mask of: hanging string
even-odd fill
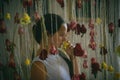
[[[41,28],[41,33],[40,34],[42,35],[41,46],[40,46],[42,51],[42,49],[46,49],[48,52],[48,37],[46,28],[45,24],[44,15],[46,12],[46,6],[44,5],[46,5],[44,1],[37,1],[36,5],[37,3],[37,10],[41,16],[40,21],[41,19],[40,24],[42,26],[38,26]],[[47,77],[49,76],[48,73],[46,73]],[[40,69],[41,69],[41,68],[40,67]]]
[[[65,6],[63,7],[64,17],[65,22],[67,20],[66,15],[67,8],[67,4],[66,1],[68,0],[64,0],[64,2],[63,2]]]
[[[48,37],[46,28],[44,20],[44,18],[42,16],[43,20],[42,22],[43,28],[43,34],[45,42],[45,46],[47,49],[48,51],[48,46],[49,48],[48,43]],[[43,2],[43,6],[44,4],[43,11],[44,13],[43,14],[47,13],[46,12],[46,4],[44,0]]]
[[[15,46],[15,50],[14,53],[15,51],[14,56],[18,67],[18,71],[17,69],[19,75],[21,75],[21,78],[25,78],[24,73],[25,75],[23,68],[21,64],[23,63],[21,62],[25,63],[21,60],[23,60],[23,58],[27,57],[24,55],[22,55],[27,53],[24,53],[23,46],[23,38],[22,40],[23,36],[22,35],[18,35],[18,30],[19,26],[22,26],[19,24],[15,24],[14,26],[16,27],[13,27],[13,40],[12,38],[13,42],[13,43],[17,43],[14,45],[16,45],[18,46]],[[21,5],[19,4],[17,5],[16,3],[17,9],[16,10],[20,10],[21,9]],[[12,11],[16,9],[14,9],[13,7]],[[19,3],[19,2],[18,1],[18,3]],[[23,11],[23,8],[22,9]],[[19,11],[17,11],[17,12],[18,12]],[[22,52],[21,53],[21,51],[22,51]],[[17,53],[19,54],[16,54]]]
[[[114,44],[113,46],[114,43],[113,44],[114,39],[114,32],[112,36],[110,35],[108,36],[109,40],[107,41],[111,42],[109,44],[109,57],[110,61],[109,59],[110,65],[114,66],[113,65],[113,58],[114,60],[113,56],[114,50],[113,51],[114,47]],[[110,19],[114,20],[111,22],[114,22],[114,27],[115,25],[115,15],[114,17],[115,13],[114,11],[115,7],[114,9],[115,5],[115,2],[114,1],[110,1],[113,3],[113,8],[109,10],[111,10],[111,14],[109,15],[113,18]],[[113,77],[113,74],[111,74],[111,77]],[[110,38],[111,38],[111,39],[110,40]]]
[[[70,12],[71,10],[70,20],[73,19],[73,3],[72,5],[73,1],[71,0],[70,0],[70,4],[68,5],[71,5],[71,9]],[[72,41],[71,41],[74,45],[74,37],[73,32],[71,32],[72,36],[70,37],[72,37]],[[73,61],[73,74],[75,74],[75,66]]]
[[[36,13],[37,11],[39,15],[42,16],[43,16],[42,13],[42,0],[35,0],[35,7]],[[43,49],[43,40],[41,40],[41,43],[39,47],[42,49]],[[40,49],[39,49],[37,55],[39,55],[40,51],[39,53]],[[43,36],[41,32],[40,34],[42,36]],[[41,31],[42,33],[42,28]],[[41,18],[40,17],[40,19],[41,19]]]
[[[38,10],[38,0],[35,0],[35,5],[34,3],[35,7],[35,12],[39,11]]]
[[[113,47],[112,48],[113,44],[112,42],[113,42],[113,36],[112,36],[108,34],[109,36],[106,37],[106,40],[109,42],[108,45],[109,52],[108,50],[109,54],[108,55],[109,65],[113,65],[112,64],[113,57],[112,59]],[[108,21],[114,20],[113,16],[114,18],[114,14],[113,9],[115,8],[111,8],[109,12],[110,12],[109,15],[110,19],[109,17],[110,20]],[[113,76],[111,73],[111,78]],[[113,4],[114,6],[114,2],[112,2]],[[111,3],[108,4],[111,5]],[[111,37],[112,39],[110,39]],[[109,5],[109,7],[110,7],[110,6]],[[112,18],[111,19],[111,17],[112,17]],[[109,24],[109,23],[108,22],[108,24]],[[106,35],[107,35],[107,34],[106,33]]]
[[[103,27],[102,29],[103,25],[102,23],[100,26],[100,41],[101,45],[105,46],[103,44],[103,33],[102,35],[103,31],[102,33],[103,29],[102,31]],[[102,10],[101,12],[102,8],[101,6],[103,5],[100,3],[99,2],[100,6],[100,12],[99,10],[100,14],[99,13],[101,19],[103,15],[102,14]],[[102,54],[101,57],[102,61],[103,59],[102,58]],[[102,18],[102,20],[103,20],[103,19]]]
[[[58,23],[57,16],[55,17],[56,21],[56,28],[55,26],[57,32],[58,28]],[[58,13],[58,10],[56,2],[55,3],[55,7],[56,5],[55,9]],[[58,65],[60,65],[60,60],[61,59],[57,58],[58,62]],[[56,43],[58,43],[59,34],[58,36],[57,34],[57,39]],[[59,69],[59,73],[58,73],[60,76],[60,67]],[[56,49],[58,49],[58,46],[56,46]],[[60,24],[59,26],[61,26]],[[58,80],[60,80],[59,78]],[[63,3],[64,3],[64,2],[63,1]],[[64,7],[65,7],[65,6],[64,5]],[[64,10],[65,10],[65,9],[64,8]],[[65,14],[64,13],[64,15],[65,15]],[[62,25],[63,25],[63,24],[62,23]]]
[[[55,24],[56,28],[55,26],[56,30],[55,28],[56,32],[58,29],[58,25],[57,16],[55,17],[56,21],[56,26]],[[57,6],[55,1],[55,9],[57,13],[58,11]],[[57,34],[57,38],[56,43],[58,43],[58,38],[59,36]],[[55,47],[58,49],[58,46]],[[64,13],[64,15],[65,15],[65,14]]]
[[[102,44],[105,48],[104,41],[102,40],[104,40],[103,36],[103,32],[104,22],[103,15],[104,17],[103,12],[103,6],[104,8],[103,4],[105,3],[101,2],[100,3],[100,17],[102,20],[103,24],[100,25],[100,38],[101,46]],[[104,58],[101,54],[101,62],[105,61],[104,60]],[[102,76],[104,80],[104,72],[102,72]],[[103,50],[102,53],[103,55]]]
[[[103,3],[103,23],[104,21],[103,26],[103,37],[104,47],[106,47],[106,26],[105,28],[106,24],[106,13],[105,15],[106,11],[106,7],[105,6],[106,2],[104,0]],[[104,79],[107,80],[107,73],[108,72],[104,71]],[[104,56],[104,60],[106,63],[107,58],[108,57]]]
[[[114,26],[117,26],[116,23],[116,19],[117,21],[116,16],[116,5],[117,7],[116,1],[112,1],[114,2],[113,15],[114,22],[113,20],[114,23]],[[113,49],[114,52],[115,45],[114,42],[115,44],[115,30],[117,29],[114,29],[113,38],[113,42],[112,40],[113,45],[112,49]],[[113,27],[115,28],[117,27]],[[118,21],[117,22],[118,24]]]
[[[51,14],[51,35],[52,37],[53,35],[53,19]],[[54,12],[52,10],[52,4],[51,2],[50,8],[52,12],[50,13]],[[52,39],[52,46],[54,43],[53,36]]]
[[[74,20],[75,20],[75,18],[74,14],[75,16],[74,11],[74,0],[71,0],[71,8],[72,6],[71,11],[71,19]],[[74,35],[73,30],[72,33],[72,43],[75,44]],[[76,38],[75,37],[75,39],[76,39]]]
[[[98,10],[97,12],[98,7],[96,6],[97,4],[97,0],[94,0],[93,2],[94,6],[93,4],[94,10],[94,23],[95,25],[96,18],[98,14],[97,15]],[[97,49],[95,49],[95,55],[97,62],[99,58],[98,59]],[[98,26],[94,25],[95,26],[94,30],[97,31],[97,27]],[[94,38],[97,44],[97,39],[95,35]]]
[[[47,9],[46,6],[46,0],[43,1],[43,7],[44,5],[43,9],[43,13],[46,14],[47,11],[45,10]]]
[[[42,15],[41,22],[42,20],[42,24],[41,24],[43,28],[42,31],[43,31],[42,35],[43,33],[43,40],[45,40],[45,44],[43,44],[45,48],[49,49],[48,48],[48,38],[46,29],[43,16]]]
[[[84,4],[82,3],[82,25],[85,17],[84,14],[85,16],[84,11],[85,11],[84,8]],[[84,1],[80,1],[82,2]]]
[[[18,74],[22,75],[21,74],[23,73],[21,64],[21,60],[23,56],[21,56],[22,51],[21,53],[22,49],[20,48],[22,48],[21,44],[22,46],[21,35],[20,36],[16,35],[18,34],[18,28],[17,28],[14,30],[14,37],[13,35],[14,40],[13,38],[13,43],[16,43],[17,46],[17,44],[20,45],[15,47],[15,52],[14,50],[15,54],[14,56],[17,63],[19,67],[18,70]],[[18,54],[16,54],[16,51],[18,51]],[[18,27],[19,25],[16,26]],[[19,37],[19,38],[18,39],[18,37]],[[18,43],[18,41],[19,41],[19,42]]]
[[[41,18],[40,25],[42,26],[38,26],[41,28],[41,33],[40,33],[42,37],[41,43],[41,47],[40,45],[41,49],[44,49],[45,48],[44,39],[45,41],[44,37],[43,33],[44,35],[43,24],[42,22],[44,22],[43,17],[43,11],[42,4],[40,5],[39,6],[40,2],[43,3],[42,0],[40,1],[38,1],[37,6],[38,4],[38,9],[40,16],[41,14]]]
[[[85,25],[86,13],[86,7],[84,1],[81,1],[82,6],[83,10],[82,23],[82,25]],[[85,41],[83,37],[82,36],[81,41],[83,41],[83,45],[81,46],[85,46]],[[85,72],[83,66],[80,67],[81,71],[81,72]],[[83,65],[83,59],[81,59],[81,60],[80,63],[81,61],[80,65]],[[84,49],[84,51],[85,51],[85,50]],[[85,53],[84,52],[84,54],[85,54]]]
[[[17,38],[17,34],[18,34],[18,28],[19,28],[19,25],[17,24],[14,25],[18,27],[14,27],[14,32],[13,32],[13,43],[17,42],[16,45],[18,44],[19,47],[16,46],[15,48],[16,48],[17,51],[19,51],[19,53],[17,54],[15,53],[14,57],[16,57],[15,61],[16,60],[17,64],[18,64],[19,68],[18,68],[18,73],[21,74],[23,73],[22,66],[21,66],[22,61],[21,61],[23,57],[25,57],[25,56],[21,56],[23,50],[22,50],[22,46],[21,45],[22,45],[22,35],[19,35],[19,38]],[[19,42],[20,44],[18,44],[18,41],[21,41]],[[17,39],[17,40],[16,40]],[[18,39],[19,39],[19,40]]]
[[[84,21],[84,25],[87,26],[88,24],[88,22],[90,13],[89,9],[90,11],[90,5],[89,7],[90,3],[90,0],[88,3],[88,1],[84,4],[86,4],[86,20]],[[85,47],[87,54],[87,58],[86,59],[88,62],[90,58],[89,54],[89,50],[86,48],[88,48],[87,39],[88,38],[86,34],[84,40],[85,38],[84,42],[85,41],[84,45],[85,43]],[[85,74],[86,72],[86,75],[90,75],[91,73],[89,69],[86,69]],[[90,78],[91,77],[87,76],[86,77],[87,80],[90,79]],[[88,63],[87,61],[87,65],[90,65],[89,61]],[[89,28],[85,28],[87,29]],[[88,31],[89,30],[87,30],[87,31]]]

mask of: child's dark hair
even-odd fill
[[[59,30],[61,26],[64,22],[64,21],[59,15],[53,14],[47,14],[43,16],[46,29],[47,33],[50,35],[54,34],[55,33]],[[42,37],[42,32],[41,27],[44,27],[42,26],[41,25],[41,20],[38,20],[34,26],[33,24],[33,35],[35,39],[37,42],[38,43],[40,44]]]

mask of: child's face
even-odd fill
[[[53,38],[53,43],[56,47],[60,47],[64,40],[65,42],[67,35],[67,26],[66,25],[62,25],[59,30],[60,31],[58,31],[53,35],[52,40]]]

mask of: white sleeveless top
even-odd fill
[[[42,62],[45,66],[47,70],[48,76],[47,75],[47,80],[71,80],[70,77],[69,68],[67,64],[62,57],[58,54],[54,55],[51,54],[47,56],[49,57],[45,60],[42,60],[38,57],[36,57],[33,61],[33,62],[38,61]]]

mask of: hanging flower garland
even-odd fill
[[[82,72],[82,73],[78,75],[74,75],[72,79],[73,80],[86,80],[86,76],[85,73]]]
[[[86,26],[85,28],[84,22],[81,26],[78,20],[77,23],[76,21],[74,27],[73,25],[71,30],[71,28],[69,29],[73,32],[75,32],[75,33],[78,37],[76,39],[78,40],[76,41],[80,41],[77,39],[79,37],[79,36],[80,34],[82,39],[83,35],[87,32]],[[87,52],[82,48],[81,43],[77,42],[79,43],[75,43],[75,47],[73,49],[73,53],[76,58],[77,60],[77,57],[86,58],[87,58]],[[73,80],[86,80],[86,76],[85,72],[81,71],[81,74],[78,70],[78,72],[75,72],[73,78]],[[84,69],[88,67],[87,62],[87,60],[85,60],[82,64],[83,66],[79,68],[79,69],[83,69],[81,68],[83,67]],[[82,6],[80,1],[80,4],[79,1],[81,0],[78,0],[78,2],[75,1],[77,7],[78,5],[78,9],[79,8]],[[78,65],[76,65],[75,67],[76,69]],[[74,14],[74,9],[73,12]],[[79,14],[79,13],[78,12],[78,14]],[[68,25],[68,27],[69,27],[69,26]],[[73,39],[74,39],[74,38],[73,37]],[[78,63],[77,62],[77,64],[78,64]]]
[[[73,20],[72,21],[71,20],[69,24],[68,22],[68,29],[73,31],[74,30],[76,29],[77,25],[77,21]]]
[[[91,59],[91,63],[92,73],[96,79],[98,71],[102,72],[101,71],[100,66],[99,64],[94,57],[92,58]]]
[[[19,26],[18,31],[18,32],[19,35],[23,35],[25,32],[23,27],[21,26]]]
[[[101,66],[103,70],[106,70],[112,73],[113,71],[114,73],[114,69],[113,66],[109,65],[111,66],[107,65],[107,63],[106,62],[102,62]]]
[[[35,11],[34,16],[36,23],[39,19],[40,21],[40,16],[37,11],[36,13]]]
[[[85,54],[85,50],[83,49],[82,48],[80,43],[76,43],[74,50],[74,55],[77,56],[81,57]]]
[[[4,20],[2,19],[0,19],[0,33],[3,34],[7,32],[6,26]]]
[[[88,68],[88,64],[87,60],[84,60],[83,63],[83,68],[86,69]]]
[[[30,64],[30,59],[26,58],[25,63],[28,67]]]
[[[118,55],[119,57],[120,55],[120,45],[116,47],[115,50],[115,51]]]
[[[10,51],[10,58],[8,62],[8,66],[15,69],[16,68],[15,63],[14,56],[14,52],[15,44],[8,39],[6,39],[5,41],[6,47],[6,49],[9,53]]]
[[[79,24],[78,23],[75,30],[75,34],[80,35],[81,31],[80,33],[81,29],[80,31],[81,25]]]
[[[32,0],[23,0],[23,6],[24,8],[32,6],[32,2],[33,4]]]
[[[6,50],[12,53],[13,53],[15,45],[15,44],[8,39],[6,39],[5,42],[6,46]]]
[[[15,62],[14,59],[14,54],[12,52],[10,55],[9,63],[8,61],[8,66],[14,69],[16,68]]]
[[[97,18],[96,20],[96,24],[99,25],[103,22],[102,21],[101,18]]]
[[[5,18],[9,20],[11,19],[11,14],[10,13],[6,13],[6,14]]]
[[[108,52],[106,48],[105,47],[101,45],[100,48],[100,54],[105,56]]]
[[[110,34],[112,35],[114,31],[114,27],[115,28],[113,23],[112,22],[108,24],[108,29]]]
[[[87,31],[87,30],[84,24],[82,24],[80,28],[80,32],[82,33],[81,37],[83,37],[83,36]]]
[[[77,0],[76,3],[76,4],[78,8],[82,8],[82,4],[83,6],[82,1],[83,0]]]
[[[17,11],[14,17],[14,23],[19,24],[20,23],[20,19],[19,14]]]
[[[82,38],[83,36],[87,31],[86,26],[85,28],[84,24],[81,25],[77,22],[73,20],[73,22],[72,20],[69,24],[68,22],[68,31],[70,31],[70,30],[75,32],[76,35],[80,35],[80,33]],[[82,33],[82,34],[81,35],[81,33]]]
[[[56,0],[60,5],[63,9],[64,6],[64,0]]]
[[[91,19],[89,22],[89,25],[88,25],[90,29],[90,34],[89,32],[90,36],[89,48],[93,49],[91,50],[96,50],[97,45],[94,38],[96,34],[94,27],[94,25]]]
[[[113,66],[110,65],[108,68],[109,73],[110,72],[114,72],[114,70]]]
[[[31,21],[30,16],[26,13],[24,13],[22,18],[20,19],[20,23],[24,25],[24,24],[28,24],[32,22]]]
[[[106,62],[102,62],[101,67],[103,68],[101,69],[107,70],[108,68],[108,64],[107,66]]]

